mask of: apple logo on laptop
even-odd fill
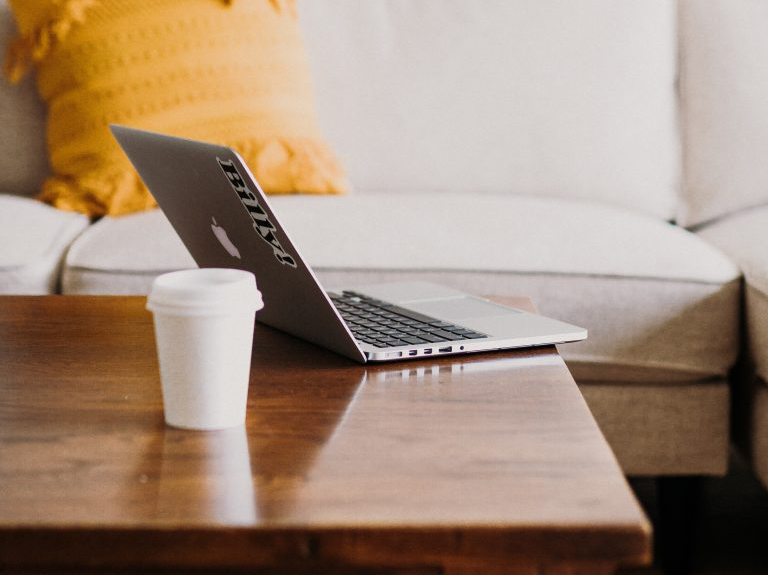
[[[217,224],[215,218],[212,217],[211,229],[218,240],[229,254],[234,257],[241,259],[240,253],[236,246],[230,240],[225,229]]]

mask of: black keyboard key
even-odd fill
[[[442,341],[455,341],[461,339],[476,339],[488,336],[452,323],[441,321],[431,317],[351,291],[345,291],[343,297],[333,293],[329,293],[340,314],[356,336],[373,345],[381,347],[426,343],[436,343]]]
[[[357,294],[357,296],[365,301],[369,302],[375,305],[382,306],[387,305],[387,303],[385,302],[363,294]]]
[[[391,338],[382,340],[380,340],[388,346],[392,347],[408,345],[408,343],[397,338]]]
[[[442,332],[440,333],[433,333],[433,335],[440,337],[446,341],[456,341],[461,340],[466,338],[463,336],[449,332]]]
[[[413,329],[415,330],[406,333],[414,337],[418,337],[423,338],[430,337],[433,335],[429,332],[426,332],[422,330]]]
[[[443,338],[441,339],[445,340],[448,338],[453,337],[456,335],[449,332],[441,330],[438,330],[430,332],[433,336]]]
[[[458,327],[453,324],[448,322],[436,320],[433,319],[433,320],[428,323],[432,326],[448,329]]]
[[[458,334],[469,333],[473,333],[472,330],[459,326],[455,326],[452,328],[443,328],[447,331]]]
[[[420,325],[420,330],[424,332],[432,333],[440,331],[440,328],[429,325],[422,325],[421,327]]]
[[[425,334],[418,336],[425,340],[431,343],[435,343],[443,341],[445,341],[444,339],[434,335],[430,333],[423,333]]]
[[[417,312],[413,311],[393,305],[389,305],[384,308],[392,313],[395,313],[402,316],[421,322],[429,324],[431,322],[436,321],[434,318],[421,314]]]
[[[448,330],[453,333],[464,336],[472,335],[478,333],[474,331],[466,328],[455,328],[457,329]]]

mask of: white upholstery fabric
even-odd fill
[[[768,488],[768,386],[765,380],[760,377],[745,377],[734,382],[733,399],[734,440],[742,452],[751,463],[754,471],[765,487]]]
[[[632,476],[653,475],[725,475],[728,464],[729,430],[729,385],[726,379],[685,384],[666,384],[660,385],[647,382],[642,384],[579,382],[579,387],[603,433],[611,446],[625,473]]]
[[[298,4],[315,80],[318,109],[323,130],[342,156],[357,192],[384,191],[391,193],[434,192],[511,193],[603,200],[667,219],[674,217],[680,176],[675,84],[677,56],[675,2],[670,0],[482,0],[324,0],[303,0]]]
[[[707,241],[717,246],[737,262],[743,271],[746,285],[744,291],[744,314],[746,326],[746,348],[748,352],[748,369],[738,371],[740,376],[734,383],[734,425],[736,442],[751,462],[756,475],[768,486],[768,384],[768,292],[768,206],[730,215],[702,229],[697,233]]]
[[[589,328],[589,341],[562,347],[563,356],[579,364],[573,370],[590,379],[613,379],[618,369],[625,379],[689,381],[726,373],[734,359],[737,347],[739,273],[730,261],[690,233],[654,219],[616,208],[582,202],[508,196],[414,195],[406,198],[372,194],[346,197],[272,197],[270,201],[302,253],[327,287],[409,278],[437,281],[480,294],[525,294],[533,296],[542,312]],[[155,274],[192,265],[192,261],[158,211],[117,219],[105,218],[83,234],[70,251],[64,276],[65,293],[146,293]]]
[[[747,344],[754,369],[763,381],[768,381],[768,291],[753,283],[748,282],[745,289],[745,297]],[[765,458],[768,459],[768,453]]]
[[[196,267],[194,261],[164,215],[159,209],[120,217],[104,217],[86,231],[72,246],[68,253],[62,279],[63,293],[114,294],[147,294],[154,277],[164,272]]]
[[[702,238],[718,247],[735,261],[743,271],[746,283],[745,296],[746,322],[748,337],[748,346],[758,374],[763,380],[768,381],[768,206],[751,210],[728,217],[703,228],[698,233]]]
[[[0,77],[0,189],[4,193],[28,195],[38,192],[43,180],[49,173],[45,143],[44,108],[35,91],[32,74],[20,85],[11,85],[4,77]],[[0,0],[0,57],[4,54],[7,43],[15,32],[15,26],[11,13],[4,0]]]
[[[677,221],[687,226],[703,222],[746,207],[768,203],[768,163],[765,158],[768,145],[768,4],[763,0],[681,0],[680,10],[681,34],[681,99],[684,133],[685,194]]]
[[[735,278],[735,268],[730,261],[686,231],[678,227],[621,209],[594,203],[543,198],[459,194],[392,196],[385,194],[311,197],[301,196],[274,196],[269,199],[284,224],[313,266],[330,269],[445,269],[593,275],[690,280],[699,282],[720,283]]]
[[[71,243],[88,225],[88,219],[83,215],[57,210],[32,199],[4,194],[0,194],[0,266],[0,294],[43,294],[54,293],[57,287],[60,269],[64,253]]]
[[[741,269],[748,283],[755,286],[763,292],[768,293],[768,206],[742,212],[723,219],[706,226],[697,231],[697,235],[721,250],[735,262]]]

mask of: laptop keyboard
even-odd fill
[[[484,338],[489,336],[453,323],[445,322],[404,308],[351,291],[344,291],[341,295],[333,293],[328,294],[344,320],[357,340],[381,348]]]

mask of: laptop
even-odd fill
[[[362,363],[490,351],[576,341],[586,339],[588,330],[564,322],[498,304],[449,287],[425,282],[401,282],[356,286],[345,286],[325,291],[280,222],[263,191],[241,157],[232,148],[115,125],[110,129],[199,267],[239,268],[254,273],[266,307],[257,314],[258,321]]]

